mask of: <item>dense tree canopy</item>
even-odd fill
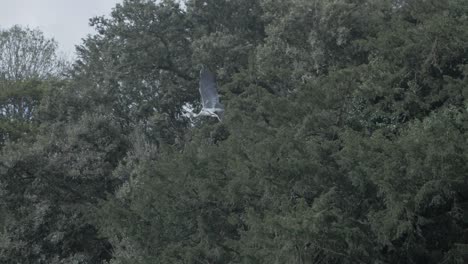
[[[3,215],[0,219],[0,263],[108,263],[112,264],[203,263],[467,263],[468,257],[468,2],[461,0],[426,1],[408,0],[308,0],[188,0],[182,5],[176,1],[125,0],[113,9],[110,16],[92,18],[89,23],[98,31],[77,47],[77,59],[66,77],[56,78],[26,75],[22,78],[7,78],[0,88],[1,117],[10,122],[34,123],[34,129],[18,128],[3,138],[0,160],[0,196]],[[223,121],[208,117],[191,120],[184,115],[184,106],[189,104],[199,109],[198,74],[202,64],[216,72],[226,115]],[[12,101],[18,94],[27,99],[8,112]]]
[[[45,38],[42,32],[38,30],[33,30],[16,25],[8,29],[0,29],[0,144],[0,148],[6,140],[14,141],[33,131],[35,127],[39,105],[43,95],[49,91],[48,86],[54,86],[61,80],[67,69],[67,65],[64,59],[57,54],[57,43],[52,39]]]

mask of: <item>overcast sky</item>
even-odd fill
[[[60,44],[60,50],[70,55],[74,55],[74,45],[81,44],[81,39],[94,31],[88,24],[89,18],[102,15],[108,15],[116,4],[122,0],[0,0],[0,27],[4,29],[16,24],[38,28],[44,32],[47,37],[52,37]]]

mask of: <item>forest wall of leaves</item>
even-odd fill
[[[0,108],[14,110],[0,112],[0,263],[38,263],[57,264],[98,263],[127,264],[184,263],[468,263],[468,1],[462,0],[189,0],[183,5],[173,1],[125,0],[113,9],[111,16],[92,18],[91,23],[98,33],[88,37],[77,48],[78,59],[60,74],[11,76],[1,72]],[[226,116],[222,123],[206,117],[192,123],[182,114],[182,106],[189,102],[199,108],[198,73],[201,64],[208,65],[217,75]]]

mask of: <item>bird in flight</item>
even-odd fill
[[[203,66],[200,72],[199,91],[201,96],[202,102],[202,107],[201,111],[197,114],[193,114],[194,117],[203,116],[207,116],[216,117],[220,121],[224,118],[224,106],[219,102],[219,98],[218,89],[215,76],[207,67]]]

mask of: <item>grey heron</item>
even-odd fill
[[[223,118],[224,114],[224,106],[219,102],[219,98],[218,89],[215,76],[207,67],[203,66],[200,72],[199,90],[201,97],[202,103],[202,107],[201,111],[197,114],[192,114],[193,117],[202,116],[207,116],[216,117],[220,122]]]

